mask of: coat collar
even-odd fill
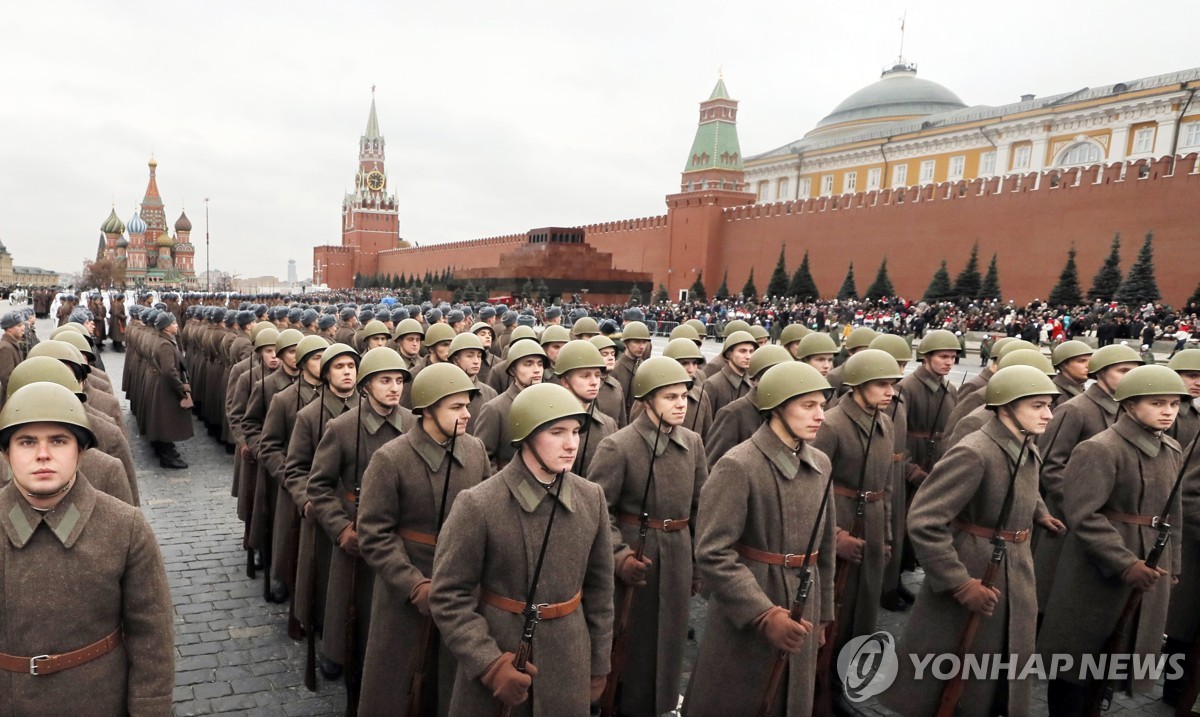
[[[729,383],[740,396],[743,386],[749,389],[750,385],[745,375],[738,375],[729,365],[728,362],[722,368],[720,373]]]
[[[1083,392],[1086,396],[1111,416],[1116,416],[1120,405],[1106,392],[1100,387],[1098,383],[1094,383]]]
[[[391,425],[397,433],[405,433],[405,424],[404,415],[408,410],[398,405],[386,416],[382,416],[375,411],[368,400],[362,399],[362,425],[370,435],[375,435],[385,423]]]
[[[842,408],[843,412],[856,424],[864,436],[870,433],[873,420],[872,416],[866,412],[849,393],[839,401],[838,406]],[[881,421],[875,419],[875,430],[881,434],[885,431]]]
[[[1017,462],[1021,454],[1022,444],[1003,423],[998,416],[993,414],[983,426],[981,430],[991,440],[1007,454],[1011,465]],[[1020,462],[1024,463],[1028,460],[1034,460],[1040,463],[1041,458],[1037,448],[1036,437],[1031,436],[1025,448],[1026,457]]]
[[[0,490],[0,526],[15,548],[24,548],[40,524],[44,523],[66,549],[70,549],[78,539],[94,509],[96,501],[96,492],[81,473],[77,471],[75,484],[54,509],[45,513],[33,509],[19,492],[14,481]]]
[[[660,433],[652,421],[648,412],[643,412],[633,423],[634,430],[644,439],[650,451],[655,449],[656,433]],[[674,443],[686,452],[688,447],[682,431],[677,427],[669,433],[662,434],[662,438],[657,438],[658,444],[656,456],[661,457],[670,443]]]
[[[1180,452],[1179,444],[1172,438],[1164,434],[1148,431],[1131,416],[1126,413],[1122,413],[1113,426],[1113,430],[1126,441],[1148,457],[1152,458],[1157,457],[1164,447],[1177,453]]]
[[[420,420],[418,420],[412,430],[408,433],[410,444],[418,455],[425,463],[431,472],[437,472],[443,469],[445,456],[449,453],[448,447],[438,443],[426,432]],[[453,455],[454,461],[461,467],[464,463],[464,455],[466,448],[456,440]]]
[[[936,394],[938,391],[946,388],[945,380],[929,371],[923,363],[915,370],[914,374],[919,381],[930,391]]]
[[[802,445],[798,453],[793,451],[782,442],[771,429],[769,421],[765,421],[750,439],[754,445],[783,475],[786,479],[791,480],[795,478],[802,464],[806,464],[814,470],[819,470],[814,453],[814,449],[808,444]]]
[[[1071,379],[1064,374],[1060,372],[1055,375],[1053,380],[1054,384],[1060,389],[1067,398],[1071,398],[1084,393],[1084,389],[1082,385]]]
[[[553,499],[553,492],[559,491],[557,485],[548,490],[529,472],[519,452],[498,476],[503,476],[506,485],[524,511],[528,513],[533,513],[544,500]],[[573,487],[571,482],[566,479],[570,474],[563,478],[559,500],[564,509],[573,512]]]
[[[333,417],[337,417],[349,410],[356,408],[359,400],[359,395],[356,391],[346,398],[342,398],[337,395],[327,387],[324,390],[323,408]]]

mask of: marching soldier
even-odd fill
[[[893,452],[891,456],[892,474],[892,489],[889,496],[891,502],[892,540],[892,550],[884,570],[882,581],[881,607],[893,611],[902,611],[915,601],[915,596],[901,583],[901,563],[907,536],[906,520],[907,506],[907,492],[905,488],[905,477],[909,468],[907,461],[907,408],[903,392],[898,383],[893,386],[894,394],[887,413],[892,422],[894,437]],[[906,365],[912,358],[912,346],[909,339],[895,334],[881,334],[871,341],[869,348],[885,351],[896,360],[898,373],[903,376]]]
[[[702,367],[706,364],[706,359],[697,344],[687,339],[669,341],[664,350],[664,356],[676,360],[684,369],[692,383],[688,393],[688,403],[687,414],[683,425],[700,436],[702,440],[706,440],[713,422],[713,415],[711,406],[703,396],[703,376]],[[604,393],[602,386],[601,400]],[[604,404],[600,403],[602,409]]]
[[[590,340],[594,337],[599,336],[601,332],[598,324],[595,319],[585,314],[574,321],[571,326],[571,335],[573,339]]]
[[[356,345],[357,349],[363,354],[375,348],[386,346],[391,337],[391,333],[383,322],[376,319],[372,319],[367,321],[358,334]]]
[[[26,324],[23,316],[17,311],[9,311],[0,318],[0,329],[3,329],[3,335],[0,339],[0,389],[7,386],[8,379],[16,367],[25,357],[21,344],[25,334]]]
[[[336,329],[334,341],[337,343],[353,346],[355,333],[359,327],[355,306],[346,306],[341,308],[338,314],[339,321]]]
[[[842,368],[846,360],[857,353],[868,348],[871,341],[879,334],[873,329],[866,326],[859,326],[850,331],[846,336],[844,343],[844,357],[839,353],[839,364],[830,370],[826,378],[834,389],[835,396],[839,397],[849,390],[844,389],[842,383]]]
[[[1084,342],[1076,340],[1067,340],[1053,348],[1051,359],[1052,363],[1057,372],[1054,381],[1061,393],[1056,397],[1052,408],[1056,408],[1062,403],[1084,393],[1088,375],[1088,364],[1094,350]]]
[[[711,435],[705,444],[708,464],[710,468],[731,448],[752,437],[761,425],[762,421],[757,405],[757,385],[763,374],[772,366],[794,360],[789,352],[781,346],[765,346],[754,351],[746,371],[751,387],[747,394],[723,406],[717,411],[712,423]]]
[[[1052,379],[1057,375],[1051,363],[1039,349],[1018,349],[1013,351],[1006,351],[1004,356],[997,365],[997,370],[1017,365],[1034,367]],[[967,436],[983,427],[991,417],[985,402],[954,423],[953,431],[945,441],[946,451]],[[967,398],[978,396],[982,402],[985,398],[987,393],[977,391]],[[1052,409],[1054,400],[1058,397],[1052,397]],[[1037,541],[1033,543],[1035,550]]]
[[[557,378],[553,369],[559,353],[567,342],[571,340],[570,332],[565,328],[557,324],[553,324],[545,327],[538,340],[546,354],[552,368],[543,377],[543,382],[550,382]]]
[[[726,339],[733,333],[737,331],[743,331],[749,334],[750,326],[747,322],[737,319],[727,322],[722,328],[721,335],[722,342]],[[714,361],[705,365],[704,370],[705,380],[715,374],[721,371],[725,366],[724,361]]]
[[[799,348],[800,342],[806,335],[813,333],[812,330],[799,323],[791,323],[782,329],[779,339],[779,344],[788,350],[794,359]]]
[[[587,340],[599,350],[605,362],[606,370],[597,400],[598,409],[616,420],[619,427],[623,427],[629,423],[629,416],[626,406],[623,387],[612,375],[616,365],[618,347],[611,338],[601,335],[596,335]]]
[[[753,354],[759,345],[749,332],[736,331],[729,334],[725,339],[722,347],[721,358],[723,365],[720,370],[705,380],[704,390],[714,415],[723,407],[749,393],[752,386],[746,374]]]
[[[988,381],[978,381],[978,375],[971,380],[966,381],[957,391],[957,398],[954,409],[950,414],[947,426],[957,426],[963,418],[985,405],[985,394],[983,389]],[[1040,349],[1034,344],[1018,339],[1014,339],[1003,345],[992,353],[997,371],[1006,356],[1016,351],[1033,351],[1041,355]],[[967,384],[972,384],[968,390]]]
[[[512,383],[507,390],[483,406],[474,426],[474,435],[482,441],[488,453],[493,469],[500,470],[512,460],[515,453],[511,438],[507,432],[507,416],[517,395],[531,386],[541,383],[547,359],[540,345],[534,341],[527,340],[514,343],[510,347],[506,361],[506,370]]]
[[[589,467],[596,454],[597,447],[602,440],[618,431],[619,427],[614,419],[605,414],[594,405],[607,369],[606,364],[598,349],[588,341],[574,340],[562,346],[557,352],[557,359],[554,365],[557,383],[568,389],[580,403],[586,417],[581,428],[580,447],[577,461],[572,467],[572,471],[584,477],[590,477]],[[563,327],[548,327],[547,332],[552,328],[565,331]]]
[[[801,339],[794,354],[795,359],[813,366],[826,379],[834,367],[834,358],[838,349],[836,344],[829,334],[822,332],[812,332]],[[831,397],[830,404],[836,403],[837,395],[835,394]]]
[[[452,340],[449,350],[449,361],[464,372],[472,382],[476,389],[471,398],[470,405],[470,414],[466,429],[470,433],[475,419],[485,403],[497,397],[496,391],[479,380],[479,375],[486,353],[484,344],[475,333],[461,333]]]
[[[623,327],[621,339],[624,348],[616,362],[616,366],[612,370],[612,376],[622,388],[625,399],[625,409],[627,416],[631,409],[633,400],[632,391],[632,383],[637,367],[641,361],[650,357],[651,337],[648,327],[640,321],[631,321]]]
[[[537,337],[532,327],[524,326],[518,326],[511,334],[508,346],[501,361],[497,363],[487,379],[487,384],[500,394],[507,390],[511,379],[507,370],[509,358],[508,354],[515,345],[522,341],[530,340],[537,343]]]

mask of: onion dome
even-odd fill
[[[159,247],[173,247],[175,243],[168,231],[163,231],[157,239],[156,244]]]
[[[184,212],[181,212],[181,215],[175,223],[174,227],[177,232],[181,231],[190,232],[192,229],[192,224]]]
[[[135,213],[128,222],[127,227],[128,231],[131,236],[134,235],[144,234],[146,232],[147,226],[143,219],[140,216],[139,212],[135,211]]]
[[[127,248],[129,244],[128,240],[123,235],[118,238],[115,244],[116,248]]]
[[[101,231],[107,234],[123,234],[125,230],[125,225],[116,214],[115,209],[111,209],[110,214],[101,227]]]

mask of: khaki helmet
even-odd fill
[[[591,343],[599,350],[607,348],[612,348],[615,350],[618,348],[616,342],[609,337],[601,334],[590,338],[587,340]]]
[[[426,330],[424,337],[424,346],[428,348],[440,343],[447,342],[451,342],[457,335],[453,327],[448,324],[435,323]]]
[[[812,330],[800,323],[791,323],[782,329],[779,339],[779,343],[784,346],[800,341],[807,335],[813,333]]]
[[[697,319],[691,319],[683,323],[694,329],[701,338],[707,336],[708,328],[705,323]]]
[[[769,338],[769,331],[763,325],[755,324],[750,327],[749,333],[755,338],[756,342],[764,338]]]
[[[638,321],[632,321],[625,325],[622,330],[622,340],[634,339],[635,340],[651,340],[651,336],[648,328],[645,323]]]
[[[639,365],[633,378],[632,387],[633,398],[642,400],[659,388],[677,384],[684,384],[689,391],[692,385],[692,380],[677,360],[664,356],[660,356],[645,360]]]
[[[368,351],[363,355],[359,364],[357,379],[357,385],[360,389],[375,374],[392,371],[398,371],[402,373],[406,382],[412,380],[411,371],[402,356],[391,347],[381,346]]]
[[[561,376],[572,370],[585,368],[606,370],[607,365],[598,348],[588,341],[576,339],[568,342],[563,345],[553,365],[553,370],[556,375]]]
[[[257,341],[258,336],[265,331],[269,329],[277,331],[276,327],[270,321],[260,321],[255,323],[251,329],[250,335],[252,341]]]
[[[875,380],[898,380],[904,377],[899,368],[896,358],[889,353],[879,349],[866,348],[850,356],[843,365],[842,372],[842,381],[844,385],[853,387],[862,385]]]
[[[405,335],[412,334],[418,334],[423,337],[425,334],[425,330],[421,323],[415,319],[410,318],[400,321],[396,326],[392,334],[393,339],[398,339]]]
[[[12,396],[17,390],[33,383],[42,382],[54,383],[66,387],[79,398],[81,402],[86,402],[86,395],[74,374],[62,361],[45,355],[26,359],[16,366],[10,375],[6,388],[6,398]]]
[[[917,353],[919,357],[932,352],[941,351],[960,351],[961,347],[958,339],[953,332],[943,329],[936,329],[928,332],[924,338],[922,338],[917,347]]]
[[[749,323],[740,319],[734,319],[725,324],[721,331],[722,338],[728,338],[729,335],[737,331],[743,331],[749,333],[750,327]]]
[[[1023,398],[1034,396],[1051,396],[1059,394],[1059,390],[1043,370],[1033,366],[1021,364],[1013,364],[999,369],[988,381],[985,388],[985,406],[996,407],[1006,405]]]
[[[996,340],[992,345],[990,349],[990,360],[999,361],[999,353],[1004,346],[1018,339],[1015,337],[1010,337],[1006,336]]]
[[[1088,367],[1088,376],[1093,377],[1103,369],[1118,363],[1136,363],[1140,365],[1144,362],[1140,355],[1129,346],[1122,344],[1110,344],[1095,351],[1089,360]]]
[[[304,336],[299,330],[289,328],[280,332],[275,343],[276,353],[281,355],[286,349],[297,346]]]
[[[736,331],[727,335],[723,342],[721,354],[723,357],[728,355],[733,347],[742,344],[750,344],[758,348],[757,340],[747,331]]]
[[[548,367],[549,360],[544,350],[541,345],[533,341],[524,341],[514,344],[510,344],[507,356],[508,363],[506,370],[510,373],[515,366],[523,359],[532,356],[539,357],[544,368]]]
[[[1020,365],[1030,366],[1041,370],[1045,375],[1053,377],[1056,372],[1051,362],[1039,349],[1018,349],[1006,352],[998,364],[998,368]]]
[[[274,326],[268,326],[259,331],[254,338],[254,349],[257,350],[267,346],[274,346],[279,337],[279,332]]]
[[[1083,341],[1075,340],[1069,340],[1061,343],[1052,350],[1051,359],[1053,366],[1057,367],[1067,360],[1081,356],[1094,354],[1095,350]]]
[[[906,338],[902,336],[894,334],[879,334],[870,343],[869,348],[886,351],[897,361],[911,361],[913,358],[913,352],[911,342]]]
[[[509,345],[510,349],[519,341],[530,339],[537,341],[537,335],[533,328],[528,326],[518,326],[511,331]]]
[[[681,324],[672,329],[669,335],[669,340],[673,340],[683,338],[699,344],[701,340],[699,333],[691,326],[686,324]]]
[[[1186,400],[1190,400],[1190,396],[1182,379],[1175,371],[1166,366],[1156,365],[1144,365],[1133,369],[1122,377],[1113,395],[1113,399],[1118,402],[1137,397],[1163,395],[1177,395]]]
[[[71,331],[59,332],[57,338],[52,338],[52,340],[60,341],[72,345],[82,353],[88,356],[94,357],[94,351],[91,344],[83,334]]]
[[[861,326],[852,330],[847,336],[845,340],[845,347],[850,351],[869,347],[870,343],[879,333],[873,329],[865,326]]]
[[[60,334],[66,331],[69,331],[84,335],[85,331],[83,325],[75,322],[69,322],[67,323],[55,328],[51,333],[50,338],[55,339]]]
[[[1014,338],[999,349],[993,348],[991,355],[1000,360],[1013,351],[1024,350],[1040,350],[1036,344],[1020,339]]]
[[[586,335],[595,335],[601,333],[598,324],[595,319],[589,316],[585,316],[576,320],[571,327],[571,334],[577,338]]]
[[[80,351],[72,345],[63,341],[55,340],[46,340],[39,343],[30,348],[27,357],[32,358],[42,356],[46,356],[60,361],[67,362],[81,369],[85,375],[91,372],[86,359]]]
[[[674,359],[677,361],[688,360],[695,360],[704,365],[708,361],[697,344],[689,339],[685,338],[680,338],[669,341],[664,350],[663,356]]]
[[[757,349],[752,355],[747,372],[748,376],[753,379],[758,377],[770,367],[780,363],[791,362],[795,360],[789,351],[782,346],[774,345],[768,345]]]
[[[320,362],[319,377],[325,378],[329,367],[333,360],[340,356],[348,355],[353,356],[356,368],[361,361],[361,357],[357,350],[347,344],[341,343],[331,343],[325,350]]]
[[[821,332],[812,332],[801,339],[799,346],[795,354],[795,360],[802,360],[811,356],[823,354],[833,355],[838,353],[838,348],[835,342],[827,333]]]
[[[56,383],[42,381],[29,384],[11,394],[0,412],[0,446],[7,450],[16,427],[27,424],[48,422],[67,425],[78,440],[81,451],[95,445],[96,441],[82,403],[70,389]]]
[[[481,352],[485,351],[482,341],[475,333],[465,332],[454,337],[451,342],[449,356],[453,357],[455,353],[465,350],[475,349]]]
[[[424,409],[433,405],[447,396],[466,392],[472,400],[480,391],[460,367],[449,363],[440,363],[427,366],[421,370],[413,381],[411,392],[412,413],[420,415]]]
[[[550,325],[545,328],[542,333],[539,342],[543,347],[551,343],[566,343],[572,340],[570,331],[561,325]]]
[[[1168,363],[1167,367],[1177,372],[1192,371],[1200,371],[1200,349],[1185,349],[1175,354]]]
[[[302,365],[314,353],[327,349],[329,345],[329,341],[322,336],[314,335],[310,335],[304,337],[297,345],[297,364]]]
[[[790,399],[813,392],[820,392],[828,396],[832,389],[828,381],[814,367],[802,362],[790,361],[770,367],[760,379],[757,388],[757,408],[761,411],[769,411],[781,406]]]
[[[358,332],[360,339],[365,342],[368,338],[379,335],[383,335],[391,337],[391,332],[387,327],[385,323],[376,319],[372,319]]]
[[[514,399],[506,418],[511,444],[516,445],[525,440],[543,426],[563,419],[572,418],[576,419],[582,424],[586,419],[586,415],[579,400],[566,388],[558,384],[548,383],[533,385],[520,392]]]
[[[481,321],[477,321],[470,327],[469,332],[470,334],[478,336],[480,331],[485,330],[489,331],[492,335],[494,341],[496,334],[494,327],[486,322]]]

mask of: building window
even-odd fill
[[[845,175],[844,182],[844,193],[852,193],[857,191],[857,172],[849,172]]]
[[[919,181],[921,183],[929,183],[933,181],[935,169],[935,160],[926,160],[921,162],[920,168]]]
[[[833,190],[834,175],[823,175],[821,183],[821,192],[822,196],[828,196],[832,194]]]
[[[1079,142],[1072,145],[1065,150],[1060,157],[1059,164],[1063,166],[1094,165],[1102,161],[1103,157],[1100,148],[1091,142]]]
[[[789,182],[788,178],[780,178],[777,183],[777,192],[776,196],[778,200],[784,200],[789,199]]]
[[[1183,125],[1183,137],[1181,145],[1187,147],[1200,145],[1200,121],[1191,121]]]
[[[811,193],[811,178],[803,178],[799,181],[798,188],[798,199],[806,199],[810,197]]]
[[[965,168],[965,156],[958,156],[950,157],[949,168],[949,174],[948,178],[951,180],[958,180],[964,178]]]
[[[995,150],[981,154],[980,159],[980,163],[979,176],[989,176],[995,174],[996,156]]]
[[[1013,152],[1012,169],[1016,170],[1021,169],[1026,169],[1029,167],[1031,152],[1031,147],[1027,144],[1014,148]]]
[[[769,184],[767,181],[759,181],[757,187],[757,200],[761,202],[767,199]]]
[[[908,164],[901,164],[894,167],[893,171],[892,186],[895,187],[903,187],[907,185],[907,174]]]
[[[1135,154],[1148,153],[1153,150],[1155,131],[1155,127],[1145,127],[1136,130],[1134,135],[1133,148],[1132,152]]]
[[[880,188],[881,180],[881,168],[877,168],[868,169],[867,184],[867,190],[876,190]]]

